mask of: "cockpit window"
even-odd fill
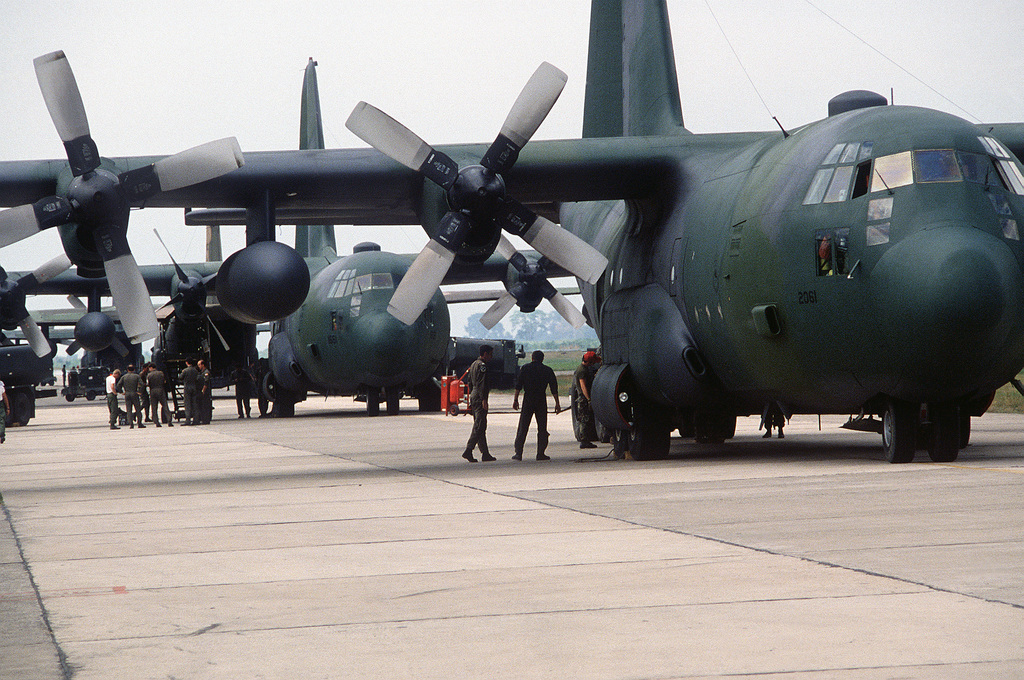
[[[913,172],[910,151],[900,153],[881,157],[875,160],[871,183],[871,193],[882,191],[913,184]]]
[[[953,149],[940,149],[936,150],[918,150],[913,153],[916,166],[918,181],[923,183],[938,182],[948,182],[961,181],[962,177],[960,167]]]
[[[849,195],[850,183],[854,167],[851,165],[837,167],[824,198],[825,203],[844,202]]]
[[[995,180],[993,164],[991,159],[985,155],[958,151],[957,154],[964,179],[970,182],[982,184],[992,184]]]
[[[828,187],[833,173],[833,168],[821,168],[816,172],[803,202],[806,205],[817,204],[821,202]]]
[[[377,289],[393,289],[394,285],[391,273],[373,273],[356,276],[356,270],[350,269],[340,270],[329,292],[327,297],[341,298]]]
[[[838,162],[840,156],[846,147],[846,143],[839,143],[833,147],[833,148],[825,158],[822,163],[824,165],[833,165]]]
[[[832,203],[844,201],[851,196],[851,182],[855,169],[853,164],[870,158],[874,142],[867,141],[863,142],[844,142],[836,144],[823,159],[822,166],[816,171],[803,201],[803,205],[813,205],[823,203]],[[858,167],[858,179],[854,186],[854,198],[865,192],[858,188],[862,183]]]
[[[339,272],[334,281],[328,294],[328,297],[336,298],[345,297],[351,293],[352,284],[355,276],[355,270],[349,269],[344,269]]]
[[[841,155],[839,162],[842,163],[852,163],[857,160],[860,147],[860,143],[852,143],[847,145]]]
[[[1024,175],[1010,152],[997,139],[990,137],[979,137],[979,139],[993,157],[1001,179],[1007,188],[1019,195],[1024,195]]]

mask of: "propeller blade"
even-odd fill
[[[208,320],[210,325],[213,329],[219,340],[225,350],[230,352],[231,348],[225,338],[221,332],[214,323],[212,319]]]
[[[153,229],[154,233],[167,253],[175,269],[180,282],[183,283],[188,283],[188,277],[184,271],[175,260],[169,249],[156,229]]]
[[[608,264],[607,258],[593,247],[578,237],[543,217],[537,215],[521,204],[511,199],[506,199],[502,207],[502,213],[497,218],[502,227],[511,233],[518,235],[543,255],[579,278],[593,284],[597,282]]]
[[[133,255],[129,252],[108,260],[104,260],[104,267],[114,304],[118,311],[122,327],[131,341],[137,344],[155,338],[159,332],[159,327],[146,286]]]
[[[409,129],[387,114],[365,102],[359,102],[353,110],[346,122],[346,127],[364,141],[394,160],[415,171],[420,172],[432,181],[446,189],[453,185],[458,175],[458,165],[448,156],[435,150]]]
[[[35,58],[34,65],[38,82],[46,105],[56,129],[65,146],[73,173],[77,177],[98,167],[101,161],[95,143],[91,138],[88,122],[80,92],[75,78],[65,54],[61,50]]]
[[[543,62],[524,87],[509,113],[498,136],[483,158],[481,164],[499,174],[510,168],[518,157],[518,153],[532,137],[552,108],[560,95],[567,81],[566,74],[548,62]]]
[[[77,341],[72,341],[68,346],[65,351],[69,355],[73,355],[77,353],[83,346]]]
[[[68,295],[66,299],[75,309],[83,311],[87,311],[87,306],[77,296],[73,295]]]
[[[72,262],[65,253],[61,253],[60,255],[41,265],[32,273],[37,283],[44,283],[68,270],[72,266]]]
[[[31,316],[28,316],[18,322],[19,327],[36,355],[40,357],[44,357],[51,353],[52,349],[48,340],[42,332],[39,326]]]
[[[35,211],[32,205],[24,205],[12,208],[0,212],[0,248],[20,241],[39,232],[40,230]]]
[[[153,164],[154,173],[158,176],[161,191],[170,191],[214,179],[244,166],[244,158],[236,138],[230,137],[197,146],[160,160]]]
[[[56,51],[36,58],[33,62],[41,92],[51,117],[62,141],[68,142],[78,138],[90,135],[87,117],[77,83],[69,63],[63,51]]]
[[[509,292],[505,292],[502,296],[498,298],[486,312],[481,316],[479,321],[486,329],[490,330],[515,306],[516,298]]]
[[[206,143],[164,158],[150,165],[134,169],[121,174],[119,179],[131,203],[139,203],[161,192],[171,191],[217,178],[243,166],[244,157],[236,139],[232,137]]]
[[[422,313],[447,273],[455,257],[454,252],[431,239],[416,258],[397,287],[388,306],[388,312],[397,319],[407,325],[412,325]]]
[[[548,298],[555,310],[575,329],[581,328],[586,322],[585,316],[561,293],[556,291],[555,294]]]
[[[44,229],[66,223],[72,218],[72,208],[68,201],[59,197],[49,197],[34,203],[8,209],[0,212],[0,247],[10,245],[35,234]]]
[[[499,239],[499,241],[495,249],[496,252],[507,260],[511,261],[518,251],[516,247],[503,235]]]
[[[125,357],[129,355],[130,349],[121,342],[119,338],[115,336],[112,340],[110,346],[112,348],[120,354],[120,356]]]

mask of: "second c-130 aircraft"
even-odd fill
[[[601,340],[605,362],[592,388],[594,411],[604,425],[618,432],[635,459],[667,456],[673,429],[716,442],[732,437],[737,416],[764,412],[861,414],[860,427],[879,430],[889,462],[910,462],[921,439],[933,461],[953,461],[969,436],[970,418],[984,412],[994,392],[1024,367],[1024,273],[1018,220],[1024,213],[1024,124],[976,125],[947,113],[907,106],[889,106],[880,96],[856,91],[832,99],[828,118],[792,131],[701,135],[684,128],[666,6],[663,0],[593,0],[583,139],[527,142],[558,96],[560,73],[545,65],[527,87],[494,144],[430,147],[404,126],[366,103],[355,107],[348,126],[381,152],[364,150],[246,153],[244,166],[213,179],[150,195],[146,205],[245,209],[251,240],[288,210],[333,210],[340,224],[422,224],[432,240],[401,279],[389,305],[395,319],[416,323],[451,266],[482,266],[500,244],[502,230],[515,234],[580,279],[587,316]],[[0,200],[10,206],[50,195],[26,190],[32,178],[60,175],[68,165],[50,161],[48,165],[0,164]],[[154,162],[148,158],[117,161],[127,170]]]

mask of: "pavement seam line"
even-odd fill
[[[47,609],[44,603],[38,585],[27,560],[21,539],[11,516],[9,508],[6,504],[0,503],[3,510],[5,520],[10,527],[18,552],[21,563],[27,575],[46,630],[57,654],[61,672],[65,680],[72,680],[72,671],[65,653],[55,636]]]

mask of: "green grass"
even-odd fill
[[[1000,413],[1011,413],[1024,414],[1024,397],[1011,384],[1007,384],[997,390],[994,401],[988,411]],[[1016,377],[1020,380],[1024,379],[1024,371]]]

